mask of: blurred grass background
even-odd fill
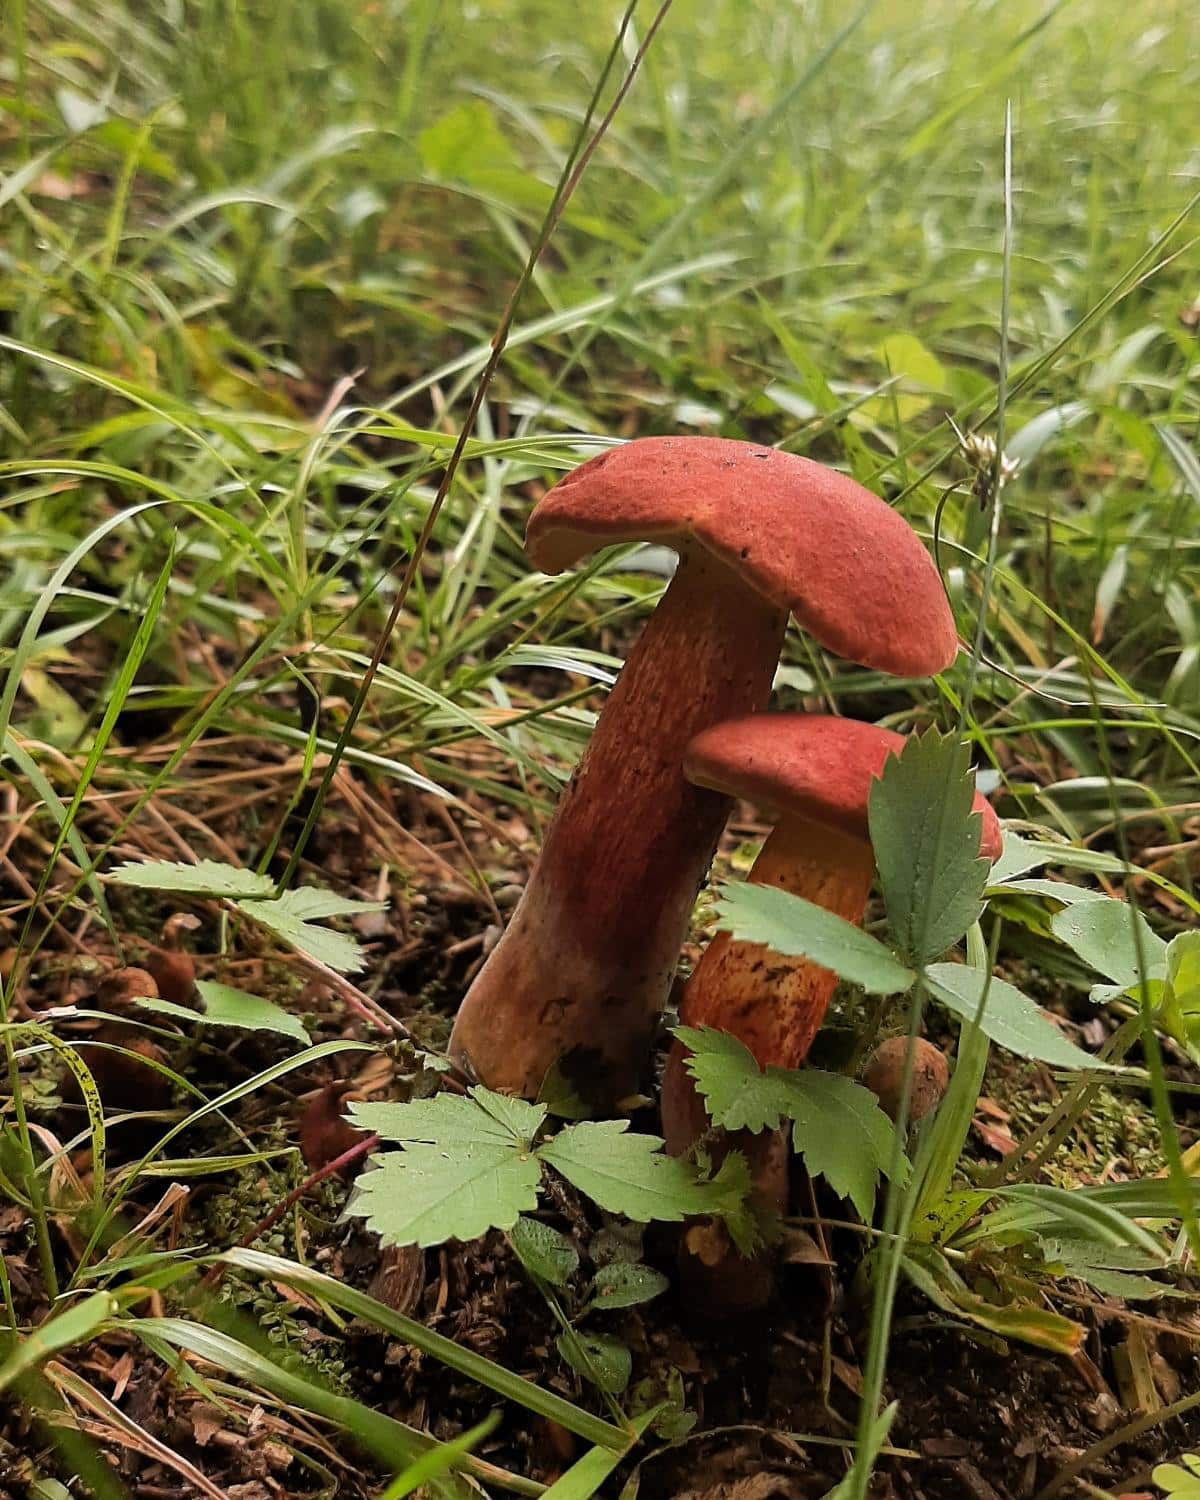
[[[359,842],[343,881],[473,885],[482,928],[520,872],[473,865],[484,831],[511,864],[525,860],[635,624],[662,588],[662,558],[640,552],[553,582],[531,573],[520,543],[528,504],[556,475],[612,438],[672,431],[755,438],[840,466],[895,503],[938,549],[964,640],[983,644],[935,683],[895,684],[791,641],[777,694],[906,727],[965,719],[1005,815],[1075,839],[1118,844],[1174,886],[1143,890],[1161,926],[1188,919],[1200,841],[1198,778],[1200,427],[1200,14],[1193,2],[885,0],[857,11],[831,0],[676,0],[522,298],[509,345],[346,754],[329,809]],[[0,74],[0,760],[3,788],[0,955],[28,936],[81,962],[123,939],[97,884],[87,907],[67,899],[108,853],[269,865],[289,844],[314,770],[334,747],[436,488],[507,298],[521,274],[620,21],[620,7],[545,0],[7,0]],[[985,589],[990,519],[953,427],[993,438],[1003,374],[1005,453],[1021,467],[1000,494],[995,573]],[[1014,170],[1009,362],[1002,371],[1003,124],[1012,100]],[[1040,907],[1004,929],[1056,981],[1090,982],[1048,943]],[[439,865],[415,846],[442,794],[453,846]],[[654,15],[638,4],[601,109]],[[271,1365],[235,1367],[270,1391]]]
[[[586,696],[661,583],[653,561],[549,584],[530,575],[519,541],[530,495],[606,437],[675,430],[753,436],[842,466],[895,501],[927,536],[940,505],[940,554],[968,641],[980,597],[987,524],[947,417],[991,434],[999,359],[1003,107],[1013,100],[1015,180],[1007,447],[1022,469],[1004,492],[997,570],[968,722],[1009,786],[1003,809],[1076,836],[1124,821],[1188,885],[1200,632],[1196,600],[1199,259],[1187,210],[1200,177],[1200,19],[1191,3],[880,3],[855,13],[828,0],[677,0],[530,283],[508,351],[348,758],[388,780],[544,808],[587,724]],[[135,807],[166,786],[199,738],[251,736],[276,788],[242,857],[265,858],[309,755],[329,748],[396,584],[505,300],[522,267],[620,17],[616,6],[569,7],[552,0],[111,3],[17,0],[8,7],[2,117],[0,647],[10,680],[0,710],[11,753],[31,758],[65,797],[170,548],[171,585],[96,784]],[[968,668],[902,692],[797,648],[780,697],[806,692],[876,718],[954,720]],[[1099,714],[1117,773],[1115,802],[1096,734]],[[640,7],[623,45],[627,62],[652,15]]]

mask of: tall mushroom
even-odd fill
[[[889,756],[902,750],[905,736],[873,725],[834,717],[763,713],[730,721],[701,732],[687,747],[683,770],[693,784],[747,800],[776,821],[747,879],[783,888],[856,924],[863,920],[875,867],[868,826],[869,789]],[[760,1066],[796,1067],[805,1059],[837,983],[836,975],[806,958],[781,956],[720,930],[710,942],[683,991],[679,1020],[689,1027],[711,1027],[734,1035],[751,1051]],[[709,1129],[706,1113],[686,1068],[687,1049],[676,1040],[669,1054],[662,1087],[662,1129],[670,1153],[683,1155]],[[778,1214],[787,1208],[787,1148],[783,1136],[738,1134],[735,1144],[747,1154],[760,1201]],[[999,856],[1002,835],[992,807],[977,793],[973,810],[981,815],[981,854],[992,861]],[[769,1291],[769,1278],[748,1274],[739,1266],[741,1306]],[[734,1256],[712,1250],[711,1238],[700,1237],[713,1271]]]
[[[636,1087],[656,1015],[665,1003],[696,892],[708,867],[730,804],[726,796],[684,781],[683,749],[699,730],[766,706],[789,611],[825,648],[865,665],[899,675],[924,675],[946,668],[957,651],[953,619],[934,563],[906,522],[877,497],[835,471],[772,448],[712,438],[649,438],[609,450],[577,468],[544,497],[530,516],[526,546],[537,567],[556,574],[606,545],[649,539],[677,550],[680,566],[628,659],[546,834],[541,855],[511,922],[463,1000],[451,1038],[451,1056],[490,1087],[532,1097],[555,1062],[597,1103],[611,1102]]]

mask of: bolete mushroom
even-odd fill
[[[901,751],[905,736],[870,724],[818,715],[761,714],[722,723],[698,735],[688,746],[683,769],[691,782],[748,800],[776,821],[747,878],[754,883],[779,886],[858,925],[865,912],[875,868],[868,827],[869,791],[889,755]],[[720,930],[712,939],[682,993],[679,1020],[689,1027],[712,1027],[734,1035],[749,1049],[760,1066],[796,1067],[805,1060],[838,981],[835,974],[806,958],[782,956]],[[682,1156],[708,1129],[707,1115],[686,1068],[687,1049],[676,1040],[669,1055],[662,1086],[662,1123],[668,1151]],[[747,1153],[759,1200],[770,1211],[784,1213],[787,1201],[787,1150],[782,1136],[739,1134],[731,1144]],[[1001,830],[991,806],[977,793],[973,810],[981,815],[981,855],[993,861],[1001,850]],[[769,1290],[769,1279],[748,1277],[744,1289]]]
[[[908,1121],[915,1124],[934,1111],[946,1093],[950,1079],[949,1063],[945,1053],[921,1036],[912,1039],[912,1063],[908,1066],[909,1040],[908,1036],[894,1036],[884,1041],[874,1051],[863,1068],[862,1083],[878,1098],[881,1108],[894,1121],[899,1118],[904,1104],[906,1072],[908,1076],[908,1103],[906,1112]]]
[[[682,773],[683,750],[699,730],[766,706],[790,611],[823,647],[862,664],[900,676],[925,675],[948,667],[957,649],[954,623],[938,573],[914,532],[894,510],[850,479],[805,459],[758,445],[712,438],[649,438],[612,449],[579,466],[540,501],[529,519],[526,548],[537,567],[558,574],[598,548],[646,539],[675,549],[680,564],[622,671],[545,836],[541,854],[512,920],[463,1000],[449,1045],[454,1060],[490,1087],[533,1097],[555,1062],[595,1103],[610,1103],[636,1087],[657,1015],[665,1003],[694,900],[730,807],[727,795],[687,783]]]

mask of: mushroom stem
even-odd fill
[[[733,1034],[753,1053],[760,1066],[797,1067],[807,1055],[837,983],[837,975],[805,958],[776,955],[762,945],[736,940],[724,930],[714,936],[685,988],[680,1007],[680,1022],[691,1027],[709,1026]],[[769,836],[748,876],[750,882],[784,888],[858,925],[863,919],[875,868],[871,845],[861,838],[793,816],[780,822]],[[747,1261],[729,1242],[721,1249],[707,1236],[688,1233],[680,1249],[684,1276],[725,1312],[745,1311],[769,1301],[773,1283],[770,1262],[762,1256]],[[758,1205],[779,1216],[788,1208],[789,1154],[785,1130],[755,1133],[743,1131],[724,1133],[710,1153],[717,1161],[734,1148],[746,1155]],[[709,1129],[706,1111],[685,1064],[689,1051],[677,1040],[668,1055],[661,1091],[662,1126],[668,1152],[683,1156]]]
[[[673,580],[627,660],[546,834],[541,854],[510,924],[468,991],[449,1042],[452,1056],[489,1087],[533,1097],[552,1064],[559,1063],[575,1087],[596,1103],[610,1103],[635,1090],[657,1016],[665,1003],[696,894],[709,866],[731,802],[727,796],[691,785],[681,772],[684,749],[698,731],[728,718],[765,708],[783,640],[787,614],[741,581],[732,568],[699,549],[682,557]]]
[[[796,1067],[805,1059],[837,983],[836,975],[804,958],[778,956],[760,945],[734,940],[727,931],[714,936],[686,987],[680,1010],[681,1021],[688,1026],[711,1026],[733,1034],[747,1046],[761,1066]],[[750,882],[782,888],[858,925],[862,920],[875,870],[872,848],[867,840],[799,818],[784,818],[769,835],[748,877]]]

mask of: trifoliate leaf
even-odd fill
[[[1107,898],[1070,906],[1054,915],[1050,923],[1053,934],[1087,964],[1123,987],[1137,984],[1139,980],[1139,947],[1149,978],[1160,975],[1164,969],[1167,945],[1150,927],[1141,913],[1125,901]]]
[[[503,1144],[459,1146],[452,1153],[441,1147],[418,1142],[375,1157],[375,1168],[362,1175],[347,1212],[363,1217],[386,1245],[436,1246],[449,1239],[473,1240],[492,1228],[511,1229],[521,1213],[536,1209],[542,1168],[536,1156],[508,1137]]]
[[[670,1284],[667,1277],[645,1265],[614,1262],[598,1270],[593,1281],[589,1307],[593,1310],[614,1309],[638,1305],[652,1300],[666,1290]]]
[[[1021,1057],[1046,1062],[1058,1067],[1103,1069],[1110,1066],[1071,1043],[1033,1001],[1006,981],[985,975],[973,967],[950,963],[929,965],[925,972],[933,996],[960,1018],[971,1021],[976,1019],[986,986],[986,1006],[979,1020],[980,1029],[994,1042]]]
[[[690,1050],[685,1065],[704,1101],[706,1111],[713,1124],[727,1130],[745,1129],[755,1133],[778,1128],[788,1108],[789,1096],[786,1087],[780,1088],[773,1075],[775,1070],[761,1071],[752,1054],[736,1037],[716,1029],[679,1027],[673,1034]]]
[[[909,989],[915,976],[881,942],[833,913],[781,889],[749,883],[724,885],[717,907],[722,927],[739,940],[762,944],[785,955],[806,957],[873,994],[891,994]]]
[[[632,1357],[628,1347],[619,1340],[608,1335],[582,1333],[572,1329],[560,1334],[556,1343],[561,1358],[578,1374],[609,1394],[618,1395],[626,1389],[632,1369]]]
[[[899,949],[918,964],[935,958],[955,945],[980,914],[989,865],[979,855],[982,821],[971,809],[975,789],[965,744],[932,730],[909,738],[899,756],[889,756],[880,777],[872,784],[869,802],[869,827],[884,894],[890,928]]]
[[[144,998],[137,1001],[142,1008],[196,1023],[233,1027],[249,1030],[276,1032],[306,1046],[311,1039],[300,1020],[272,1002],[231,986],[209,981],[199,981],[196,986],[203,1006],[202,1012],[159,999]]]
[[[266,927],[291,947],[340,973],[354,972],[364,967],[365,959],[360,945],[352,936],[314,925],[315,920],[330,916],[385,910],[386,903],[353,901],[312,887],[301,887],[286,892],[277,900],[239,900],[239,909],[248,917]]]
[[[570,1240],[549,1226],[535,1219],[521,1216],[510,1232],[510,1239],[517,1256],[528,1271],[555,1287],[564,1288],[579,1265],[579,1256]]]
[[[270,897],[274,890],[274,881],[249,869],[211,860],[201,860],[194,864],[165,861],[121,864],[111,872],[109,878],[116,883],[137,888],[220,898],[253,897]]]
[[[509,1099],[478,1086],[464,1096],[447,1092],[407,1103],[350,1103],[349,1115],[358,1127],[379,1134],[383,1139],[402,1142],[425,1142],[449,1149],[479,1146],[528,1146],[546,1116],[545,1107]],[[498,1115],[495,1100],[517,1107],[507,1119]]]
[[[862,1219],[869,1224],[873,1211],[878,1174],[891,1171],[895,1142],[894,1128],[872,1092],[845,1076],[812,1069],[774,1070],[789,1090],[789,1113],[794,1121],[793,1144],[812,1176],[823,1175],[837,1195],[849,1198]],[[905,1181],[910,1165],[902,1152],[898,1157],[898,1181]]]
[[[583,1122],[567,1127],[539,1149],[539,1156],[600,1207],[639,1222],[659,1221],[678,1222],[687,1216],[723,1214],[728,1206],[728,1189],[703,1182],[693,1165],[683,1160],[661,1154],[662,1138],[628,1131],[628,1120]]]

